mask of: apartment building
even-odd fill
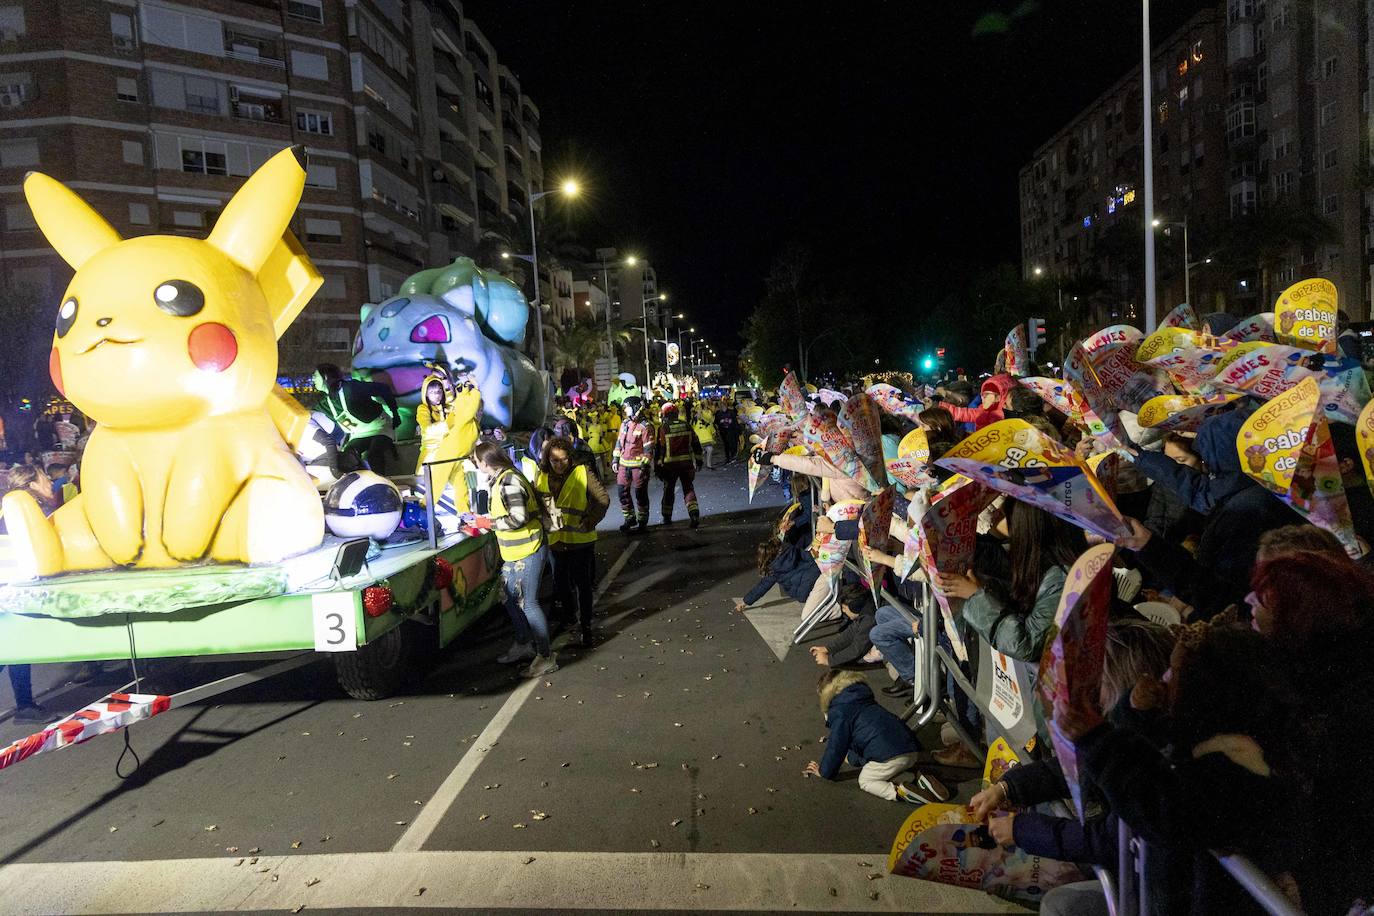
[[[1073,280],[1101,289],[1091,321],[1133,321],[1143,315],[1141,262],[1143,139],[1140,69],[1139,65],[1102,94],[1040,148],[1019,175],[1023,276],[1045,276],[1061,284]],[[1155,213],[1166,223],[1213,213],[1226,206],[1225,98],[1226,78],[1224,17],[1215,9],[1204,10],[1157,46],[1153,55]],[[1170,304],[1183,300],[1182,233],[1173,231],[1156,239],[1161,285],[1157,301]],[[1194,285],[1194,300],[1209,295]]]
[[[20,188],[24,172],[39,168],[77,189],[125,235],[159,233],[204,236],[235,189],[257,166],[286,145],[299,144],[307,149],[308,185],[292,227],[326,279],[323,287],[283,343],[283,370],[298,371],[321,359],[347,361],[361,303],[387,298],[414,271],[475,252],[484,235],[511,236],[521,223],[529,190],[542,188],[537,110],[456,0],[113,0],[54,3],[44,0],[0,0],[0,192],[5,213],[0,233],[0,288],[54,302],[71,274],[38,234]],[[497,116],[493,73],[508,76],[508,117]]]
[[[1357,320],[1370,314],[1371,166],[1370,27],[1374,6],[1361,0],[1226,0],[1204,10],[1155,48],[1152,60],[1155,210],[1164,224],[1189,222],[1192,300],[1201,309],[1246,314],[1269,308],[1276,293],[1299,278],[1323,276],[1337,284],[1343,307]],[[1143,242],[1139,208],[1143,163],[1140,70],[1138,66],[1041,146],[1020,174],[1022,269],[1026,277],[1045,275],[1059,283],[1098,289],[1096,319],[1135,320],[1143,293]],[[1159,312],[1184,299],[1182,232],[1178,225],[1156,239]]]

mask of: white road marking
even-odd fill
[[[615,578],[623,569],[631,556],[638,548],[642,542],[633,540],[619,556],[596,589],[594,596],[594,601],[599,601]]]
[[[392,852],[416,852],[421,850],[456,799],[519,710],[540,683],[543,678],[529,678],[512,692],[497,714],[493,717],[436,792],[392,848]]]
[[[886,875],[883,854],[629,853],[431,851],[261,857],[255,866],[238,857],[186,859],[13,864],[0,869],[0,893],[7,914],[169,912],[390,907],[460,908],[491,911],[501,908],[546,908],[555,900],[560,908],[591,910],[766,910],[952,913],[1026,913],[1024,909],[977,891]]]
[[[744,615],[779,661],[785,658],[792,643],[794,631],[801,617],[802,605],[794,600],[782,595],[776,586],[764,599],[744,611]]]
[[[532,678],[516,688],[473,743],[416,818],[392,847],[392,852],[419,852],[443,819],[463,789],[524,704],[540,684],[541,678]],[[599,585],[596,594],[598,599],[624,567],[640,543],[634,542],[625,549]]]

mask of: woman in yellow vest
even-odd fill
[[[481,393],[474,385],[460,385],[456,391],[450,391],[438,374],[428,377],[422,388],[424,397],[416,412],[417,425],[421,433],[421,445],[416,472],[423,483],[424,463],[461,458],[470,453],[478,438],[478,417],[481,405]],[[469,486],[462,465],[456,461],[433,465],[431,470],[436,508],[449,485],[454,488],[453,503],[458,514],[470,511]]]
[[[522,674],[526,677],[537,677],[557,670],[558,662],[551,648],[548,623],[538,595],[543,569],[548,560],[549,548],[539,500],[532,485],[515,469],[508,454],[497,443],[483,441],[474,448],[473,456],[480,470],[490,481],[490,514],[503,562],[501,571],[503,600],[516,632],[516,641],[497,661],[504,663],[532,660]]]
[[[575,462],[575,451],[571,440],[561,437],[548,440],[536,488],[550,518],[549,537],[553,558],[556,594],[565,611],[575,610],[576,629],[571,629],[571,645],[589,645],[592,637],[596,528],[609,509],[609,495],[588,464]]]

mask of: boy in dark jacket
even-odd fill
[[[861,673],[831,669],[821,676],[818,686],[820,707],[829,729],[825,752],[821,761],[811,761],[803,773],[834,780],[846,759],[859,769],[860,789],[887,800],[902,800],[915,805],[944,801],[950,797],[949,791],[933,777],[918,773],[913,783],[901,784],[893,782],[898,776],[914,769],[920,747],[912,733],[898,717],[877,703]]]

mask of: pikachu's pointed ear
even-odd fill
[[[277,153],[252,175],[226,205],[207,241],[256,276],[281,240],[303,192],[306,173],[303,147],[292,146]]]
[[[65,261],[74,269],[78,269],[94,254],[121,241],[121,237],[111,225],[75,193],[53,178],[38,172],[31,172],[26,177],[23,185],[26,198],[39,227],[48,241]]]

